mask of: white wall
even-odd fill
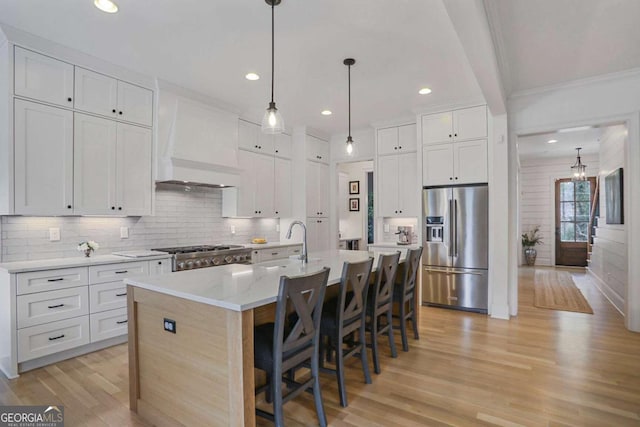
[[[640,198],[637,194],[637,188],[640,188],[640,71],[635,70],[596,78],[586,79],[559,86],[524,92],[510,97],[508,106],[510,138],[514,142],[516,135],[547,131],[583,125],[604,124],[615,122],[626,122],[628,131],[628,139],[625,145],[625,157],[627,161],[625,172],[625,218],[629,219],[626,225],[627,254],[629,260],[640,260],[640,220],[633,220],[640,217]],[[631,330],[640,332],[640,281],[630,282],[627,286],[627,296],[624,310],[626,326]],[[640,262],[628,262],[628,277],[640,277]],[[517,190],[510,188],[510,198],[518,198]],[[519,235],[512,233],[512,247]],[[630,188],[636,189],[635,196]]]
[[[627,236],[626,224],[606,224],[606,194],[605,177],[618,168],[623,167],[623,177],[626,172],[625,163],[625,147],[627,136],[627,130],[625,126],[615,126],[608,129],[601,139],[600,154],[600,213],[589,269],[598,279],[598,284],[601,290],[618,309],[623,312],[628,281]]]
[[[569,157],[530,159],[520,160],[520,228],[523,233],[539,225],[543,244],[536,246],[537,254],[536,265],[555,266],[555,183],[556,179],[571,178],[571,172],[570,167],[575,163],[576,157]],[[582,156],[583,163],[587,165],[587,177],[596,176],[599,172],[599,155],[594,155]],[[520,263],[523,263],[522,250],[520,250]]]
[[[279,241],[279,235],[275,228],[279,221],[275,219],[230,219],[221,217],[221,190],[193,186],[190,192],[185,192],[182,186],[159,184],[156,193],[156,216],[111,218],[103,217],[41,217],[7,216],[1,217],[2,262],[24,260],[82,256],[75,248],[79,242],[91,239],[101,244],[97,254],[107,254],[117,250],[147,249],[198,244],[233,243],[239,244],[249,243],[252,237],[265,237],[269,241]],[[57,242],[49,242],[49,227],[60,227],[61,240]],[[120,239],[120,227],[129,227],[129,239]],[[231,235],[231,225],[235,225],[236,231],[235,235]]]

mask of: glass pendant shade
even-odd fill
[[[572,167],[571,165],[572,175],[572,181],[587,181],[586,170],[586,165],[582,164],[581,159],[580,152],[581,148],[575,148],[578,152],[576,161]]]
[[[346,151],[348,155],[351,155],[353,152],[353,141],[351,136],[348,136],[346,143]]]
[[[285,129],[284,121],[280,113],[276,107],[275,102],[270,102],[268,107],[262,120],[261,129],[263,133],[270,134],[276,134],[283,133]]]

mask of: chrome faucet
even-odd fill
[[[286,239],[291,239],[293,226],[296,225],[300,225],[303,229],[303,243],[302,252],[299,257],[304,263],[308,263],[307,248],[307,230],[305,224],[301,221],[296,220],[291,223],[286,235]]]

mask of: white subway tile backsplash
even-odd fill
[[[222,194],[220,189],[192,187],[190,192],[185,192],[183,187],[174,185],[158,184],[156,191],[155,217],[133,217],[115,218],[93,217],[35,217],[5,216],[0,219],[0,260],[4,262],[25,260],[81,256],[76,249],[77,244],[84,240],[94,240],[101,244],[97,254],[108,254],[116,250],[143,249],[198,244],[231,243],[240,244],[249,243],[252,237],[263,237],[270,241],[279,241],[279,234],[276,230],[277,219],[230,219],[221,217],[222,205]],[[60,227],[61,240],[57,242],[50,242],[48,232],[49,227]],[[129,239],[120,239],[120,227],[129,227]],[[236,226],[236,234],[231,234],[231,225]]]

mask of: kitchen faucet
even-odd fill
[[[286,237],[287,239],[291,239],[293,226],[296,225],[300,225],[303,229],[303,243],[302,252],[299,257],[304,263],[308,263],[307,248],[307,230],[305,224],[301,221],[296,220],[291,223],[287,232]]]

